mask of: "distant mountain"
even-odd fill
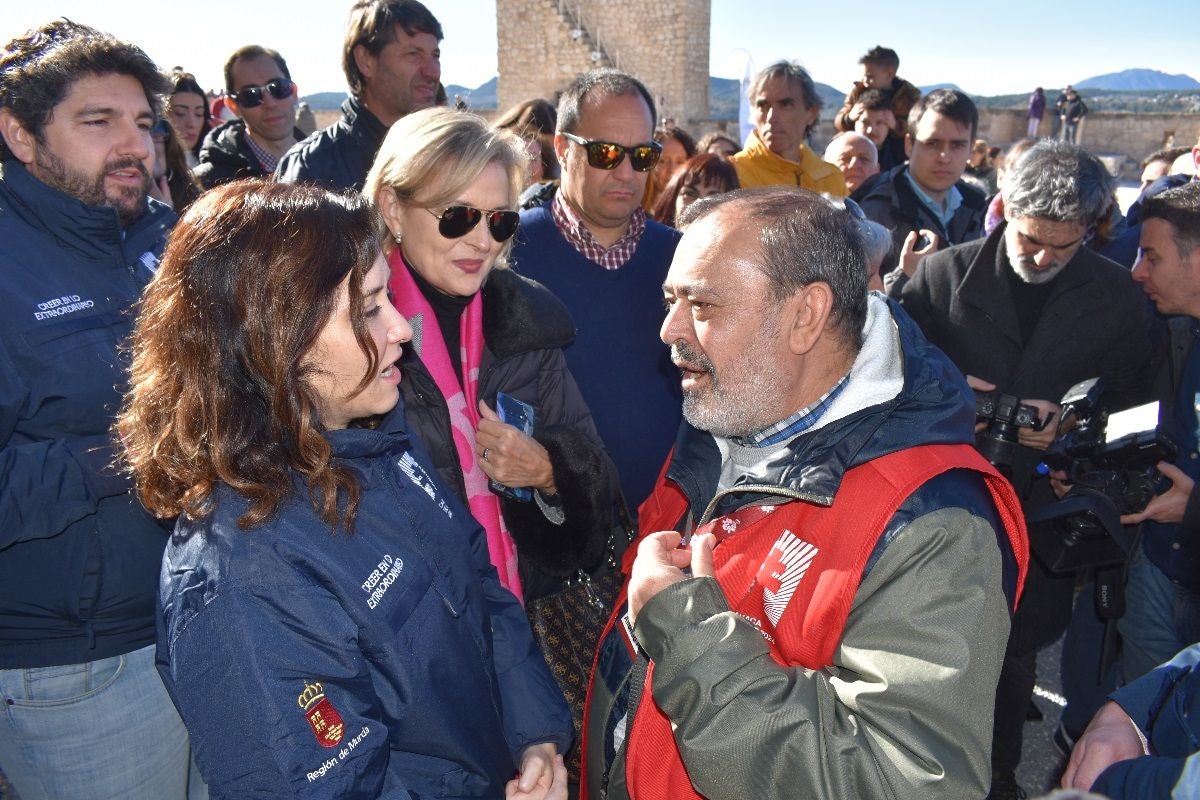
[[[471,89],[456,85],[446,85],[447,96],[452,104],[456,94],[461,95],[467,104],[473,109],[486,110],[497,110],[497,78],[494,77],[478,87]]]
[[[334,111],[339,110],[342,103],[348,95],[344,92],[322,92],[300,97],[301,102],[306,102],[313,111]]]
[[[827,118],[832,119],[845,101],[846,93],[840,91],[829,85],[818,82],[814,82],[818,94],[823,101],[824,105],[822,112],[822,118]]]
[[[714,119],[738,119],[741,94],[741,82],[737,79],[710,77],[710,90],[709,95],[710,117]],[[844,102],[845,94],[831,86],[815,81],[815,87],[824,105],[822,112],[822,118],[832,118]]]
[[[715,77],[710,77],[709,98],[710,117],[717,119],[738,119],[741,89],[739,80]]]
[[[938,89],[949,89],[963,91],[959,86],[953,83],[941,83],[933,85],[918,87],[923,95]]]
[[[485,110],[495,110],[497,102],[497,79],[494,77],[475,89],[453,84],[445,87],[448,98],[452,104],[455,95],[461,95],[471,108]],[[321,92],[300,97],[301,101],[305,102],[315,111],[334,111],[339,110],[342,103],[347,97],[346,92]]]
[[[1169,74],[1153,69],[1136,68],[1088,78],[1073,85],[1079,89],[1100,89],[1114,91],[1136,91],[1183,90],[1200,88],[1200,81],[1184,74]]]

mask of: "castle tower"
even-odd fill
[[[710,0],[497,0],[498,78],[498,108],[501,112],[524,99],[543,97],[555,101],[559,92],[579,73],[595,67],[615,66],[641,80],[656,99],[660,118],[673,118],[678,125],[695,131],[698,122],[708,118]]]

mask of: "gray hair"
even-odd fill
[[[589,100],[590,95],[595,91],[599,98],[618,97],[633,95],[641,96],[646,103],[651,117],[651,131],[657,127],[656,108],[652,97],[646,87],[637,79],[616,69],[606,68],[589,71],[580,75],[565,89],[560,98],[557,113],[556,133],[575,133],[580,122],[582,105]]]
[[[892,250],[893,242],[891,234],[885,226],[868,219],[858,222],[859,230],[863,240],[865,254],[869,273],[873,274],[879,270],[883,261]]]
[[[761,260],[758,265],[768,280],[771,298],[778,304],[805,286],[818,282],[827,283],[833,294],[832,321],[846,343],[856,352],[862,346],[862,330],[866,320],[868,275],[862,235],[857,220],[843,208],[810,191],[793,187],[764,187],[738,190],[705,198],[688,206],[679,219],[681,228],[693,224],[726,205],[735,206],[739,224],[758,225]]]
[[[1066,142],[1044,139],[1032,145],[1006,173],[1004,189],[1005,210],[1010,218],[1033,217],[1060,222],[1078,222],[1090,227],[1109,214],[1115,186],[1113,178],[1100,161],[1077,146]]]
[[[803,96],[804,103],[807,108],[818,110],[817,121],[807,127],[804,134],[807,139],[819,120],[819,111],[825,105],[816,90],[814,81],[809,74],[799,63],[781,60],[769,65],[757,74],[749,87],[748,98],[753,107],[755,97],[767,81],[776,78],[783,78],[791,85],[799,87]]]

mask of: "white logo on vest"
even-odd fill
[[[774,545],[757,573],[756,580],[763,587],[764,611],[772,625],[777,625],[801,580],[819,551],[817,547],[798,538],[790,531],[785,529]]]

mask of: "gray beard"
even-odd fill
[[[1005,242],[1006,258],[1010,266],[1021,281],[1028,284],[1037,285],[1048,283],[1058,276],[1066,267],[1068,262],[1057,262],[1049,268],[1039,271],[1031,268],[1022,262],[1021,258],[1014,258],[1012,254],[1008,252],[1007,242]]]
[[[759,363],[750,376],[739,381],[739,386],[729,386],[723,383],[707,357],[679,342],[672,346],[673,356],[709,372],[711,387],[708,391],[683,391],[682,415],[693,427],[723,438],[747,437],[778,421],[774,419],[764,419],[762,398],[777,398],[782,392],[782,379],[777,371]]]

